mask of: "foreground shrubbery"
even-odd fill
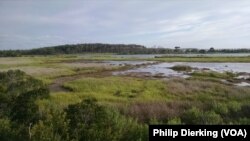
[[[89,98],[77,104],[70,105],[62,112],[50,111],[50,114],[46,116],[45,120],[40,120],[38,124],[34,125],[31,130],[33,140],[52,140],[56,141],[67,140],[84,140],[107,141],[115,141],[119,140],[121,141],[134,140],[136,141],[147,140],[147,129],[146,125],[137,123],[136,121],[130,118],[120,115],[117,111],[100,106],[95,99]]]
[[[48,111],[40,111],[38,106],[36,103],[37,100],[46,99],[49,97],[49,92],[46,86],[44,86],[41,82],[26,75],[20,71],[9,71],[5,73],[0,73],[0,87],[1,85],[0,94],[0,104],[1,102],[0,111],[0,140],[9,141],[15,140],[22,141],[32,140],[37,141],[51,141],[85,140],[108,141],[115,141],[119,140],[123,141],[132,140],[147,140],[147,128],[144,124],[140,124],[134,120],[121,115],[116,111],[99,105],[95,99],[87,99],[77,104],[70,105],[62,111],[55,108],[45,109]]]

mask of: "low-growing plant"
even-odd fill
[[[188,72],[192,70],[192,67],[185,65],[177,65],[170,68],[176,71],[187,71]]]

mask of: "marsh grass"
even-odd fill
[[[171,69],[177,71],[183,71],[190,72],[192,69],[192,67],[185,65],[176,65],[170,68]]]
[[[187,101],[169,101],[160,100],[156,101],[151,101],[137,102],[133,102],[125,106],[123,105],[119,105],[117,106],[120,110],[122,114],[135,118],[142,122],[150,123],[151,120],[154,119],[161,122],[166,122],[171,119],[177,117],[183,113],[183,111],[189,107],[190,107],[191,103]]]
[[[194,72],[191,78],[185,79],[175,79],[163,80],[128,77],[108,76],[100,73],[100,77],[96,77],[88,74],[119,69],[124,69],[120,67],[100,67],[96,66],[86,67],[81,67],[63,66],[62,63],[83,60],[136,60],[129,58],[114,58],[109,55],[101,55],[94,57],[69,56],[35,56],[1,59],[2,62],[11,62],[0,64],[0,71],[16,68],[32,72],[30,74],[48,84],[53,82],[57,77],[81,74],[87,74],[88,77],[81,77],[80,79],[69,82],[63,84],[63,87],[69,90],[69,92],[52,92],[50,98],[43,100],[37,100],[40,112],[44,113],[50,106],[58,110],[62,110],[70,104],[78,103],[82,100],[91,97],[96,98],[101,105],[118,109],[124,115],[138,119],[139,121],[148,123],[154,119],[159,122],[164,123],[177,123],[185,124],[197,121],[201,123],[208,124],[216,123],[221,124],[243,124],[250,123],[249,117],[250,87],[240,87],[224,84],[219,80],[224,79],[232,79],[236,75],[229,73],[203,72]],[[200,62],[250,62],[250,57],[173,57],[167,58],[154,58],[149,60],[169,61]],[[200,121],[205,117],[202,115],[206,115],[206,121]],[[185,118],[185,116],[190,117],[192,118]]]
[[[158,80],[147,80],[139,79],[124,77],[107,77],[103,78],[86,78],[70,82],[63,85],[64,87],[74,93],[78,93],[84,95],[92,95],[96,97],[97,99],[102,100],[102,98],[120,99],[127,100],[149,100],[158,99],[162,97],[163,95],[164,85]]]
[[[82,60],[83,59],[79,56],[63,55],[56,55],[52,56],[32,56],[22,57],[4,58],[0,58],[0,71],[3,72],[10,70],[19,70],[23,71],[28,74],[43,81],[44,83],[49,84],[53,83],[53,81],[57,78],[66,76],[70,76],[80,74],[86,74],[99,72],[111,70],[115,70],[121,68],[121,67],[102,65],[99,63],[81,63],[80,64],[70,63],[68,62],[74,62],[78,60]]]
[[[132,117],[139,120],[139,121],[149,123],[153,118],[160,122],[169,123],[175,122],[188,123],[192,122],[182,116],[184,115],[188,115],[192,116],[192,110],[190,115],[189,109],[193,107],[198,108],[197,113],[201,114],[195,118],[202,118],[202,113],[212,118],[215,117],[219,120],[212,121],[214,120],[209,119],[203,124],[217,123],[217,122],[226,124],[231,122],[240,123],[240,119],[245,119],[241,122],[246,122],[246,115],[242,114],[242,106],[249,105],[250,99],[250,88],[244,87],[237,87],[214,81],[194,79],[188,79],[190,80],[182,79],[158,80],[124,77],[111,77],[95,78],[87,77],[64,84],[64,87],[71,91],[70,92],[64,93],[54,93],[52,99],[50,99],[51,103],[58,103],[56,104],[65,106],[69,103],[77,103],[81,99],[92,97],[96,98],[103,105],[118,109],[121,113],[129,117]],[[234,116],[236,113],[243,116]]]
[[[223,98],[227,100],[231,99],[240,100],[243,102],[245,99],[249,99],[250,97],[250,88],[248,87],[239,87],[228,85],[224,85],[226,84],[211,81],[195,80],[176,79],[172,79],[166,82],[167,86],[168,93],[176,95],[181,95],[183,96],[179,98],[182,98],[186,96],[184,95],[200,96],[204,94],[205,95],[207,95],[207,97],[215,98]]]
[[[42,113],[48,109],[56,109],[60,111],[61,111],[66,107],[71,104],[73,104],[78,103],[82,101],[82,98],[75,94],[70,94],[70,95],[66,93],[55,93],[51,94],[51,95],[49,99],[46,99],[38,100],[37,103],[39,106],[40,112]]]
[[[191,74],[193,77],[205,78],[209,78],[222,79],[232,79],[237,76],[237,74],[230,72],[221,72],[223,73],[212,71],[206,71],[208,72],[204,71],[196,71]]]

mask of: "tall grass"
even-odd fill
[[[52,101],[57,101],[59,106],[61,101],[67,103],[67,99],[73,103],[77,103],[81,99],[91,97],[95,97],[103,105],[115,108],[125,115],[138,119],[139,121],[148,123],[153,119],[159,120],[159,122],[170,123],[182,121],[180,123],[188,123],[190,122],[181,116],[185,115],[191,115],[187,113],[190,108],[197,108],[199,113],[202,115],[203,113],[209,116],[219,118],[215,122],[208,119],[207,123],[227,123],[232,122],[239,123],[245,116],[244,114],[240,114],[242,111],[242,106],[249,105],[250,99],[250,88],[233,86],[214,81],[194,79],[187,80],[183,79],[157,80],[123,77],[113,77],[93,78],[87,77],[64,84],[64,87],[71,91],[63,94],[54,94]],[[234,117],[235,112],[243,116],[238,117]],[[196,118],[203,118],[199,116]],[[56,98],[58,96],[62,98]]]
[[[164,94],[164,90],[165,88],[163,83],[159,80],[147,80],[131,78],[123,77],[122,78],[118,77],[107,77],[103,78],[86,78],[78,80],[64,84],[64,88],[69,89],[72,93],[76,93],[80,95],[90,95],[94,96],[98,99],[100,100],[104,99],[108,100],[110,97],[110,100],[114,99],[127,100],[148,100],[161,99]]]

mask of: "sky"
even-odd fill
[[[148,47],[161,47],[172,48],[176,46],[183,48],[202,48],[206,49],[211,47],[218,48],[250,48],[250,0],[125,0],[37,0],[0,0],[0,50],[13,49],[26,49],[66,44],[91,43],[104,43],[139,44]]]

